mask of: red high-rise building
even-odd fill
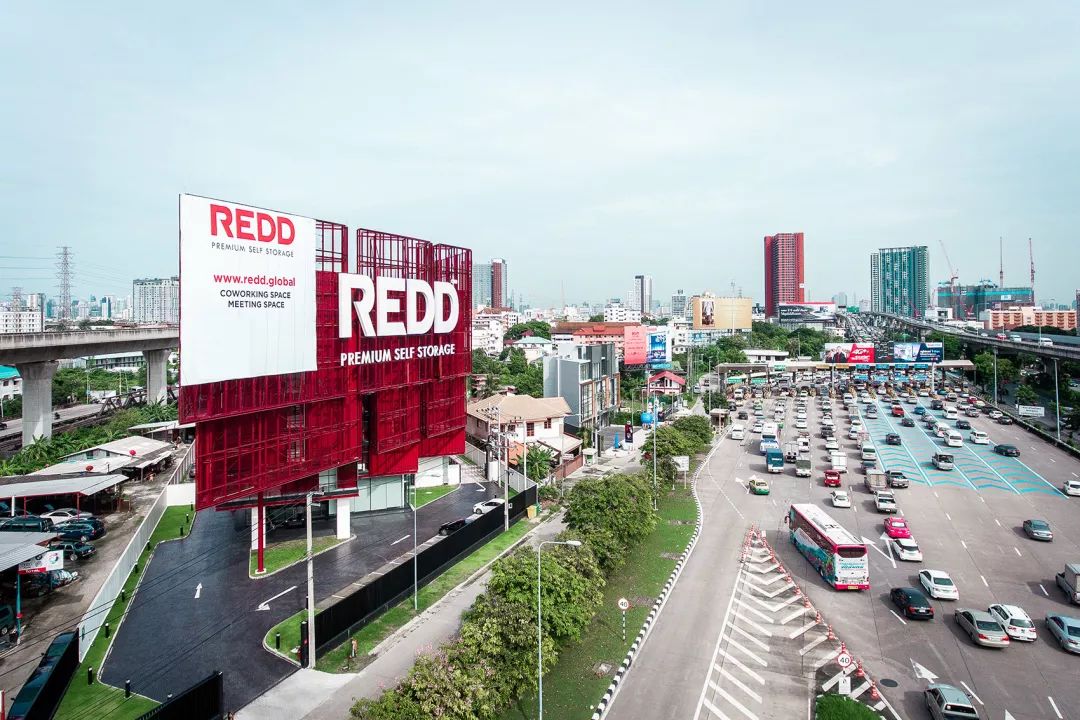
[[[805,302],[804,281],[804,233],[778,233],[773,236],[765,236],[764,241],[765,279],[765,309],[767,317],[777,316],[777,305],[781,303],[798,303]]]
[[[509,307],[507,289],[507,268],[506,261],[500,258],[496,258],[491,260],[491,303],[493,308],[505,308]]]

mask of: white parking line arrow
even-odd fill
[[[201,591],[203,587],[202,583],[201,582],[197,584],[195,591],[194,599],[199,599],[201,594]]]
[[[1014,716],[1007,710],[1005,712],[1004,720],[1015,720]]]
[[[938,676],[924,666],[909,658],[916,678],[919,679],[924,679],[931,683],[937,680]]]
[[[880,554],[888,559],[895,569],[896,563],[890,551],[888,553],[880,549],[875,542],[870,539],[865,537],[861,537],[862,542],[870,547],[872,547]]]
[[[295,585],[291,587],[272,597],[258,605],[256,609],[258,611],[268,611],[270,608],[269,603],[276,599],[281,597],[290,592],[296,589]]]

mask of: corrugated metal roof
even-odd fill
[[[128,479],[123,474],[112,474],[110,475],[93,475],[78,477],[52,478],[33,481],[10,483],[0,485],[0,499],[69,494],[77,493],[84,496],[88,496],[109,488]]]

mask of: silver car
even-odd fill
[[[1069,652],[1080,654],[1080,618],[1072,617],[1049,612],[1046,616],[1046,624],[1048,629],[1063,649]]]
[[[959,626],[965,630],[974,643],[986,647],[1002,648],[1008,647],[1010,643],[1009,636],[994,616],[985,611],[961,608],[955,611],[954,618]]]

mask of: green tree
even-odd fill
[[[530,320],[523,323],[519,323],[508,329],[504,336],[504,341],[516,341],[528,335],[550,339],[551,335],[551,328],[548,323],[538,320]]]
[[[568,495],[565,522],[573,532],[588,535],[598,533],[598,553],[603,555],[602,561],[606,572],[618,565],[627,548],[647,536],[655,526],[656,518],[653,509],[653,493],[651,477],[646,477],[644,473],[618,474],[578,481]]]
[[[1026,384],[1022,384],[1017,387],[1016,397],[1017,403],[1023,405],[1033,405],[1038,401],[1038,397],[1036,393],[1031,387]]]
[[[710,421],[707,417],[699,415],[691,415],[675,420],[672,424],[673,428],[682,433],[695,439],[699,445],[706,445],[711,442],[713,436],[713,432]]]
[[[943,345],[943,356],[945,360],[961,359],[963,352],[963,348],[962,341],[958,338],[951,334],[936,332],[932,332],[927,335],[927,342],[941,342]]]
[[[604,316],[602,312],[598,314],[594,314],[589,317],[589,322],[597,323],[600,322],[604,322]]]
[[[537,482],[546,478],[550,475],[554,461],[553,453],[543,448],[534,445],[529,447],[527,454],[527,477],[532,480]]]

